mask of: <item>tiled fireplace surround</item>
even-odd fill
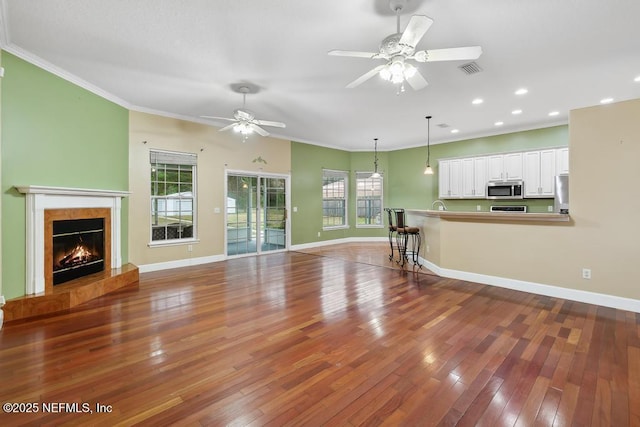
[[[6,321],[46,314],[67,309],[120,288],[138,283],[138,268],[131,264],[122,265],[121,246],[121,200],[130,193],[119,191],[37,186],[21,186],[15,188],[26,196],[26,273],[25,296],[7,301],[4,311]],[[51,230],[52,220],[101,217],[105,218],[105,236],[106,244],[110,241],[110,247],[105,247],[105,267],[104,271],[79,278],[54,287],[52,282],[51,261]]]

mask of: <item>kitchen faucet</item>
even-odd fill
[[[440,204],[442,206],[442,210],[447,210],[447,208],[445,204],[442,200],[436,199],[432,204],[432,208],[434,208],[436,204]]]

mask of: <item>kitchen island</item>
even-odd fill
[[[573,250],[566,236],[572,233],[577,219],[566,214],[550,213],[494,212],[405,209],[408,225],[419,227],[423,243],[419,253],[420,261],[430,270],[441,276],[542,294],[560,294],[554,290],[571,279],[572,271],[560,275],[549,266],[548,258],[553,254],[553,259],[563,259]]]

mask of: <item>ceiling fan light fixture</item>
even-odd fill
[[[253,130],[249,123],[237,123],[233,128],[235,132],[240,133],[245,136],[251,135],[253,132]]]
[[[391,80],[391,82],[395,84],[399,84],[404,82],[404,75],[402,74],[393,74]]]
[[[391,72],[389,68],[390,67],[385,67],[380,70],[379,74],[382,79],[386,81],[390,81],[392,76]]]
[[[407,79],[411,78],[416,75],[417,69],[413,65],[409,64],[405,64],[404,73],[404,77]]]

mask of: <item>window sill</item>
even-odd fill
[[[157,247],[177,246],[198,243],[201,241],[196,238],[189,238],[187,239],[181,239],[163,240],[153,241],[148,243],[148,247],[152,248]]]
[[[349,225],[345,225],[343,226],[323,227],[322,231],[329,231],[336,230],[349,229],[350,227]]]
[[[384,225],[378,224],[380,225],[356,225],[356,228],[359,229],[380,229],[384,228]]]

